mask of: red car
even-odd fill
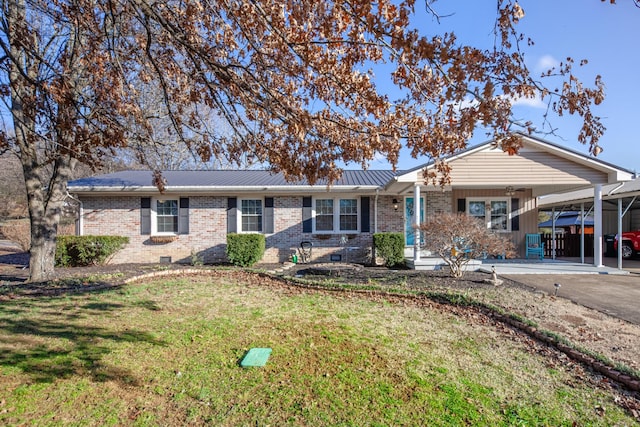
[[[622,235],[622,257],[625,259],[629,259],[631,258],[640,251],[640,229],[635,231],[625,232]],[[616,236],[614,243],[614,248],[617,252],[618,248],[618,236]]]

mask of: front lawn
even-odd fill
[[[554,356],[547,348],[475,314],[461,315],[425,300],[424,304],[390,302],[382,297],[370,298],[301,290],[258,275],[236,271],[221,271],[191,278],[165,279],[96,293],[59,297],[24,297],[0,301],[0,424],[17,425],[296,425],[634,425],[635,421],[614,403],[615,393],[585,373],[581,367]],[[239,361],[251,347],[269,347],[274,349],[265,368],[240,368]]]

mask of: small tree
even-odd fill
[[[463,214],[445,214],[438,215],[429,221],[420,225],[425,241],[425,246],[439,255],[449,266],[452,277],[462,277],[466,266],[471,259],[493,255],[500,255],[511,258],[514,254],[514,247],[511,241],[486,228],[483,223],[473,217]]]

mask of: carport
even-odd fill
[[[620,235],[626,231],[640,229],[640,178],[636,177],[629,181],[610,184],[599,184],[592,187],[565,193],[560,193],[538,197],[538,210],[552,211],[552,218],[556,218],[556,213],[571,210],[580,211],[583,217],[589,214],[593,214],[594,220],[594,251],[593,258],[595,267],[604,267],[603,260],[603,235],[608,234]],[[622,247],[618,244],[617,261],[618,269],[622,269]],[[584,263],[584,233],[581,238],[581,262]]]

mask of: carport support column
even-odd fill
[[[413,219],[414,231],[414,261],[420,261],[420,243],[421,234],[419,230],[420,222],[421,201],[420,194],[420,185],[416,184],[414,187],[414,215]]]
[[[623,205],[622,198],[618,198],[618,206],[617,235],[619,243],[617,249],[617,268],[621,270],[623,269],[622,246],[620,243],[622,241],[621,237],[623,232],[622,231],[623,209]]]
[[[580,253],[581,263],[584,264],[585,262],[585,250],[584,252],[585,247],[584,234],[585,236],[584,227],[584,203],[581,203],[580,218],[581,218],[580,227],[581,230],[580,235]]]
[[[604,267],[603,262],[602,239],[602,190],[603,184],[595,184],[594,189],[594,267]]]

